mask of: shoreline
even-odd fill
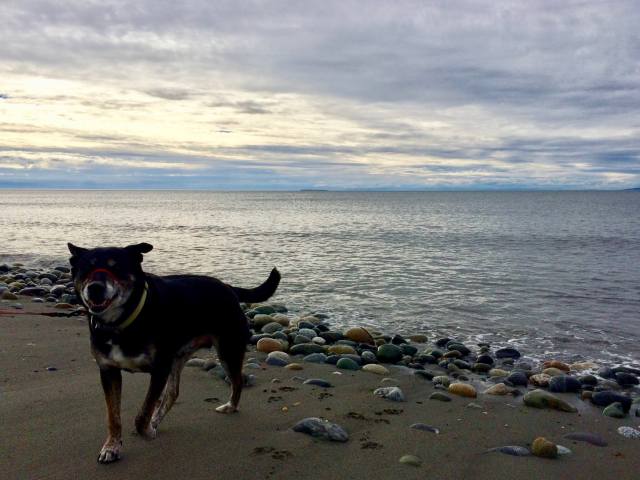
[[[571,392],[552,392],[532,382],[544,365],[531,365],[529,371],[515,352],[499,352],[488,346],[445,344],[429,337],[400,338],[355,327],[354,331],[334,330],[326,319],[310,316],[301,318],[290,315],[282,304],[264,304],[246,307],[255,332],[246,359],[244,372],[252,386],[245,389],[238,415],[218,415],[212,410],[230,394],[213,351],[199,351],[184,373],[179,402],[160,427],[158,439],[150,443],[130,434],[136,410],[142,400],[148,376],[140,374],[125,375],[123,395],[124,457],[114,465],[101,466],[94,461],[105,433],[104,405],[95,364],[89,352],[88,330],[84,316],[54,317],[40,315],[72,313],[74,305],[55,308],[55,302],[35,303],[33,297],[18,295],[18,299],[0,300],[0,349],[5,426],[0,446],[8,454],[0,463],[4,478],[69,478],[112,478],[115,473],[167,479],[188,473],[193,478],[289,478],[295,476],[322,478],[488,478],[633,478],[640,467],[640,439],[626,438],[618,430],[621,426],[640,430],[639,386],[622,387],[618,381],[595,375],[595,386],[577,380],[599,370],[600,366],[549,364],[548,379],[563,378],[559,385]],[[309,417],[321,417],[344,428],[350,438],[344,443],[320,439],[292,430],[296,423]],[[603,408],[585,398],[597,391],[611,391],[633,402],[622,419],[603,416]],[[530,451],[537,436],[572,451],[551,459],[531,455],[513,456],[516,447]],[[576,412],[534,407],[523,400],[534,391],[546,392]],[[565,437],[570,433],[586,433],[607,443],[606,448]],[[376,394],[377,389],[399,387],[405,401],[395,401],[391,390]],[[426,351],[441,350],[440,362],[433,363]],[[446,383],[471,386],[475,395],[461,387],[446,387]],[[370,335],[364,343],[349,339],[358,335]],[[320,382],[303,383],[311,378],[332,384],[324,388]],[[309,330],[317,336],[303,341]],[[422,429],[410,426],[423,423]]]

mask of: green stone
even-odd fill
[[[606,407],[603,411],[603,415],[614,418],[626,418],[626,413],[624,412],[623,405],[619,402],[614,402]]]
[[[429,400],[436,400],[445,402],[449,402],[453,399],[447,395],[441,392],[434,392],[429,396]]]
[[[309,355],[315,353],[325,353],[326,348],[320,345],[315,344],[311,343],[305,343],[292,346],[289,352],[292,355]]]
[[[355,361],[350,358],[342,358],[337,361],[336,367],[340,369],[351,370],[359,370],[360,366]]]
[[[380,346],[379,345],[376,355],[379,361],[386,363],[396,363],[402,359],[403,355],[402,350],[398,346],[391,344],[384,344]]]
[[[537,389],[527,393],[523,399],[525,405],[535,408],[548,408],[573,413],[578,412],[576,408],[558,397],[544,390]]]

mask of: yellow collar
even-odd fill
[[[118,330],[123,330],[132,324],[137,318],[141,312],[146,302],[148,290],[148,285],[145,280],[144,289],[141,298],[137,306],[133,312],[128,316],[126,320],[117,326]]]

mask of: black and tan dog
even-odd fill
[[[211,277],[190,275],[157,276],[142,272],[143,254],[153,249],[147,242],[122,248],[105,248],[85,249],[69,244],[73,279],[77,293],[88,311],[92,352],[98,365],[107,405],[108,435],[97,460],[105,464],[120,459],[122,440],[120,410],[121,388],[121,370],[151,373],[150,385],[144,402],[135,420],[135,426],[138,433],[148,438],[154,438],[160,422],[170,409],[178,396],[180,375],[185,363],[197,349],[215,347],[231,382],[231,397],[227,403],[217,408],[218,413],[236,412],[243,384],[242,367],[247,342],[250,336],[248,322],[238,302],[261,302],[273,295],[280,281],[280,273],[274,268],[266,281],[254,290],[233,287]]]

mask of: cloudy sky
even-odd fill
[[[3,1],[0,24],[0,187],[262,189],[334,188],[451,189],[515,188],[624,188],[640,186],[640,4],[636,1],[326,1],[87,1]]]

